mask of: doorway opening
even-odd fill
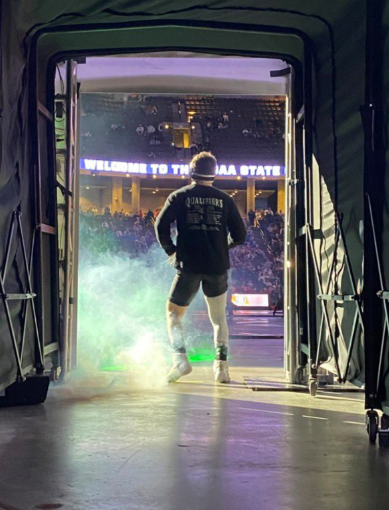
[[[93,360],[94,369],[112,371],[129,369],[163,379],[169,352],[165,324],[165,303],[174,273],[164,262],[164,253],[156,244],[153,235],[153,223],[168,194],[189,182],[189,162],[196,153],[204,150],[213,152],[218,160],[218,176],[214,185],[233,196],[247,226],[247,243],[231,252],[230,292],[228,302],[232,364],[260,367],[266,365],[282,369],[291,338],[284,336],[284,274],[286,270],[285,240],[286,180],[292,155],[290,103],[292,69],[282,60],[262,59],[172,52],[114,57],[91,57],[58,63],[55,100],[57,168],[65,186],[69,179],[65,174],[72,167],[74,202],[58,191],[58,224],[62,226],[59,250],[63,265],[61,302],[67,294],[73,296],[72,314],[67,311],[68,325],[63,324],[64,372],[74,369],[83,359]],[[191,361],[205,364],[213,359],[211,331],[202,297],[198,296],[190,308],[187,332]],[[69,118],[69,103],[74,111]],[[236,75],[248,77],[237,81]],[[75,156],[69,162],[69,152]]]

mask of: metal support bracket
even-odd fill
[[[360,299],[361,298],[357,295],[350,295],[330,294],[318,294],[317,298],[320,300],[327,301],[345,302],[356,301]]]
[[[298,237],[302,237],[306,235],[307,235],[308,229],[310,230],[310,234],[313,239],[318,240],[324,239],[324,237],[323,233],[321,229],[314,229],[311,227],[306,225],[299,229],[298,233]]]
[[[74,197],[73,196],[73,192],[69,190],[59,182],[57,181],[56,180],[56,185],[60,190],[64,196]]]
[[[38,357],[35,367],[38,372],[42,374],[44,367],[44,363],[41,344],[38,327],[34,299],[36,295],[32,290],[31,275],[33,259],[34,243],[34,236],[32,236],[29,261],[28,258],[24,238],[21,220],[21,212],[18,210],[13,212],[7,243],[4,261],[0,273],[0,295],[4,307],[10,335],[17,366],[17,380],[24,381],[23,368],[23,357],[28,314],[30,308],[33,320],[36,346]],[[16,239],[19,239],[18,248],[22,250],[23,263],[26,276],[26,289],[24,293],[6,293],[6,282],[8,269],[12,247]],[[18,301],[22,301],[21,337],[18,341],[15,330],[9,305],[9,301]]]
[[[313,228],[309,225],[304,226],[308,236],[310,251],[313,263],[317,286],[319,290],[317,298],[321,304],[322,310],[322,314],[318,338],[318,345],[315,363],[315,366],[320,367],[320,350],[324,329],[328,333],[335,363],[335,367],[339,383],[343,383],[347,382],[347,377],[350,367],[352,354],[355,345],[358,323],[364,332],[363,316],[362,313],[361,297],[357,292],[357,288],[345,240],[340,216],[336,215],[336,225],[334,251],[330,268],[327,284],[325,289],[323,289],[319,268],[313,243]],[[344,337],[341,324],[338,319],[336,311],[336,306],[340,303],[355,303],[355,311],[348,349],[346,365],[342,373],[339,363],[338,340],[339,336]],[[341,294],[336,292],[330,293],[333,274],[335,276],[336,254],[341,242],[343,247],[346,267],[353,294]],[[335,307],[332,317],[329,316],[328,305],[329,302],[333,302]],[[331,327],[335,318],[335,328]]]
[[[38,109],[39,113],[43,116],[48,120],[52,122],[53,121],[53,117],[51,113],[43,104],[38,101]]]
[[[297,115],[297,117],[296,122],[299,123],[304,121],[305,117],[305,110],[304,105],[303,105]]]
[[[15,293],[11,294],[6,294],[4,295],[4,299],[9,300],[21,300],[32,299],[36,297],[36,294],[32,293],[28,293],[20,294]]]

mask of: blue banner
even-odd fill
[[[176,176],[189,176],[190,169],[188,164],[142,163],[107,160],[88,159],[80,159],[80,169],[95,172],[107,172],[137,175]],[[217,175],[227,177],[281,177],[285,175],[285,167],[281,166],[248,164],[246,165],[224,164],[220,164],[217,168]]]

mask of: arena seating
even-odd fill
[[[172,144],[172,131],[170,127],[166,130],[165,125],[185,121],[190,117],[193,123],[200,127],[201,133],[196,132],[196,141],[199,149],[210,149],[221,162],[245,162],[260,161],[266,164],[284,164],[284,127],[285,103],[283,97],[242,98],[214,96],[185,96],[179,97],[118,94],[86,94],[81,95],[81,157],[134,160],[151,163],[155,158],[162,162],[174,161],[182,155]],[[147,132],[147,126],[152,125],[156,131],[152,135],[138,134],[136,130],[141,124]],[[181,106],[181,115],[176,107],[179,101]]]
[[[164,128],[165,124],[172,122],[171,100],[159,97],[157,106],[152,100],[139,95],[132,96],[121,94],[83,94],[81,101],[81,157],[91,157],[104,159],[127,160],[147,162],[157,158],[162,161],[171,161],[175,154],[172,144],[171,130]],[[147,135],[147,128],[150,124],[154,127],[155,131],[152,135]],[[138,134],[136,130],[140,124],[145,128],[145,134]],[[161,125],[162,131],[157,128]]]
[[[254,226],[247,226],[247,239],[245,244],[230,251],[231,268],[231,288],[233,292],[244,293],[254,293],[269,294],[269,304],[276,304],[283,297],[283,270],[284,266],[283,253],[283,227],[284,221],[282,216],[278,214],[272,215],[266,215],[261,211],[257,211],[258,219]]]
[[[213,99],[189,97],[186,102],[191,111],[197,112],[193,119],[201,122],[204,142],[208,139],[212,151],[220,161],[227,161],[246,162],[255,158],[265,159],[267,164],[283,164],[284,156],[284,123],[285,107],[283,98],[244,99],[240,98],[217,98]],[[227,114],[229,121],[222,123],[223,114]],[[242,134],[247,129],[247,135]]]
[[[272,306],[283,296],[283,217],[278,214],[267,214],[263,211],[257,211],[257,217],[254,225],[248,225],[244,216],[248,233],[246,243],[230,251],[231,269],[230,279],[232,292],[245,293],[260,293],[269,295],[269,302]],[[155,245],[156,241],[153,224],[156,214],[150,212],[145,216],[133,216],[117,212],[100,215],[91,210],[80,213],[80,259],[87,258],[93,261],[96,255],[104,253],[124,253],[130,257],[138,257],[146,254]]]

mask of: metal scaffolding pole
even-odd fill
[[[384,204],[385,174],[385,167],[383,135],[382,58],[382,41],[381,28],[382,20],[380,0],[366,0],[366,16],[367,20],[366,31],[366,75],[365,104],[361,107],[361,111],[365,134],[364,204],[364,283],[363,298],[365,334],[366,408],[370,409],[381,408],[380,397],[377,390],[377,376],[382,339],[382,329],[383,319],[381,299],[376,294],[381,290],[380,281],[380,259],[382,255],[383,211]]]

